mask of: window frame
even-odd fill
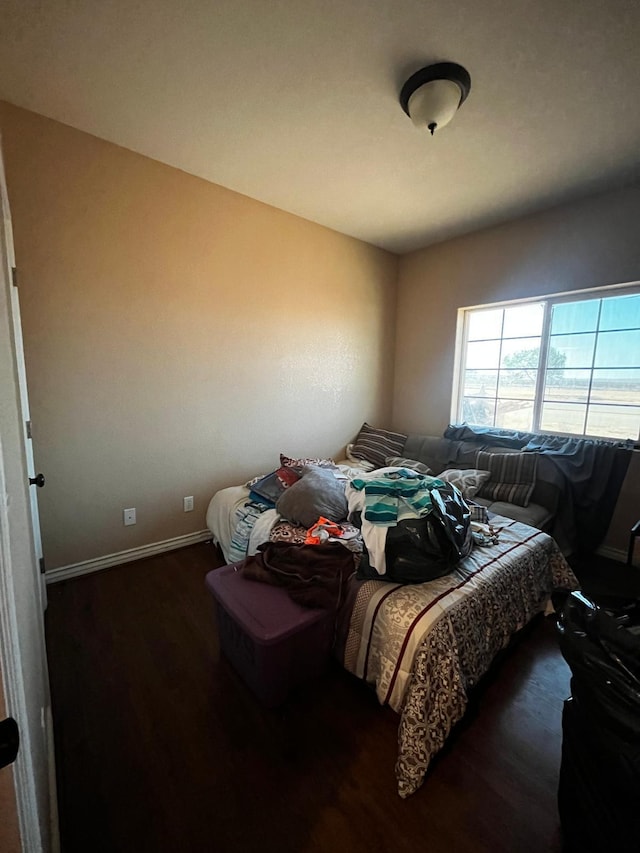
[[[550,342],[550,330],[553,305],[629,295],[640,295],[640,281],[625,283],[510,300],[481,304],[459,308],[457,314],[451,406],[451,423],[462,423],[462,404],[464,396],[465,369],[467,354],[469,321],[472,313],[481,310],[508,308],[520,305],[543,304],[543,321],[540,336],[540,350],[533,404],[532,433],[611,441],[625,441],[615,437],[547,430],[540,427],[544,396],[545,378]],[[590,370],[589,398],[590,396],[594,365],[592,361]],[[637,446],[640,442],[640,426],[638,435],[630,438]],[[509,429],[497,425],[495,429]],[[588,415],[590,401],[588,397],[587,410]],[[496,389],[496,405],[498,398]],[[594,346],[594,360],[596,350]]]

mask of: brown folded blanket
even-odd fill
[[[259,546],[258,553],[245,559],[242,568],[242,574],[245,578],[283,587],[298,604],[308,607],[337,610],[343,600],[346,585],[356,569],[354,554],[338,543],[305,546],[283,542],[268,542]]]

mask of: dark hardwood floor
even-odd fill
[[[560,758],[562,702],[569,694],[569,670],[558,651],[553,620],[539,617],[503,655],[475,693],[468,713],[431,769],[421,790],[405,801],[397,795],[394,776],[397,716],[377,703],[374,693],[335,664],[322,679],[276,711],[263,710],[219,653],[212,604],[203,582],[206,572],[222,563],[211,544],[202,544],[51,586],[46,621],[55,726],[61,829],[64,853],[187,853],[271,851],[290,853],[405,851],[428,850],[432,853],[537,853],[561,850],[556,796]]]

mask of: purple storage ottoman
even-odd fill
[[[327,663],[333,638],[333,615],[327,611],[302,607],[293,601],[284,589],[243,578],[238,566],[231,565],[208,572],[205,582],[216,602],[219,636],[222,651],[246,683],[267,707],[273,707],[282,703],[292,688],[319,675]]]

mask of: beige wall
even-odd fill
[[[640,216],[640,186],[607,194],[452,240],[403,257],[400,262],[398,294],[393,424],[396,429],[440,435],[450,419],[457,309],[461,307],[632,281],[640,279],[640,241],[638,231]],[[635,454],[606,542],[609,547],[626,549],[629,527],[640,515],[640,459]]]
[[[40,494],[43,540],[48,569],[203,529],[206,504],[215,490],[276,466],[279,454],[336,454],[353,438],[364,418],[384,425],[390,418],[397,257],[29,112],[0,104],[0,121],[14,227],[37,467],[46,474],[47,484]],[[123,527],[122,509],[137,507],[138,525]],[[194,494],[196,511],[184,514],[182,498]]]
[[[203,529],[207,501],[214,490],[276,465],[278,452],[335,454],[353,437],[363,419],[412,431],[440,433],[449,420],[457,307],[640,279],[639,188],[608,194],[444,243],[400,259],[393,410],[391,402],[397,257],[29,112],[0,103],[0,117],[16,241],[37,464],[49,481],[40,496],[45,554],[49,569]],[[624,548],[630,521],[640,504],[640,462],[634,461],[608,541]],[[136,506],[138,525],[122,527],[122,508]],[[194,494],[197,510],[183,514],[182,497]]]

